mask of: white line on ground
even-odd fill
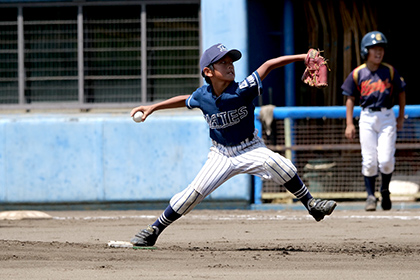
[[[263,220],[301,220],[314,219],[309,215],[275,215],[271,216],[267,215],[220,215],[215,216],[201,215],[188,215],[182,218],[184,219],[201,220],[218,220],[222,221],[237,220],[252,220],[256,221]],[[384,215],[337,215],[335,216],[328,216],[324,218],[329,219],[359,219],[372,220],[376,219],[399,220],[420,220],[420,216],[391,215],[388,216]],[[97,216],[75,217],[53,217],[53,219],[58,220],[111,220],[134,219],[156,219],[159,217],[152,215],[133,215],[131,216]]]

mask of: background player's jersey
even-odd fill
[[[261,94],[262,84],[261,80],[257,72],[255,71],[243,81],[239,83],[233,81],[218,98],[212,92],[212,86],[205,85],[197,89],[186,101],[186,106],[190,109],[199,107],[202,111],[210,129],[210,138],[219,143],[226,146],[232,146],[237,145],[248,137],[252,136],[255,129],[254,124],[254,111],[255,107],[253,103],[254,98]]]
[[[364,108],[377,107],[384,107],[389,108],[393,107],[396,96],[405,90],[406,83],[398,73],[390,64],[382,63],[377,71],[371,72],[365,64],[363,64],[353,70],[346,79],[342,86],[343,92],[344,95],[353,96],[360,99],[360,106]]]

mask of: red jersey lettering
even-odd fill
[[[361,96],[369,96],[371,93],[376,92],[382,93],[386,91],[385,90],[390,88],[391,86],[391,82],[390,84],[389,79],[384,80],[386,81],[379,80],[375,82],[371,82],[373,81],[370,79],[361,82],[360,89]]]

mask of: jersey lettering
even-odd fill
[[[247,87],[248,85],[247,81],[245,80],[243,81],[239,84],[239,89],[243,89]]]
[[[243,89],[247,87],[251,87],[249,88],[256,86],[257,84],[256,77],[255,79],[254,75],[251,75],[249,76],[244,80],[240,83],[239,84],[239,89]]]
[[[252,87],[256,85],[257,84],[255,78],[254,79],[253,75],[251,75],[246,78],[246,79],[250,85],[250,87]]]
[[[385,90],[390,88],[391,86],[388,79],[384,80],[386,81],[379,80],[375,82],[372,82],[372,80],[368,80],[364,81],[361,82],[361,88],[360,92],[362,96],[368,96],[374,92],[376,92],[383,93]]]
[[[241,119],[245,118],[248,114],[248,111],[246,107],[244,106],[238,109],[238,111],[239,115]]]
[[[228,127],[239,123],[241,119],[245,118],[248,114],[247,106],[243,106],[238,109],[233,110],[225,112],[222,112],[209,116],[208,113],[205,117],[206,121],[209,125],[210,129],[220,129]]]
[[[217,116],[220,121],[220,122],[223,128],[224,127],[225,127],[227,123],[229,123],[227,119],[227,113],[229,112],[220,112],[222,113],[218,113]]]

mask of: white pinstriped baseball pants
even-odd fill
[[[244,142],[236,146],[224,146],[213,141],[213,145],[210,149],[207,161],[189,186],[184,190],[176,195],[171,199],[170,204],[174,211],[180,214],[186,214],[190,211],[207,196],[229,179],[238,174],[249,174],[257,176],[267,180],[272,180],[281,185],[293,178],[296,174],[296,168],[289,160],[267,148],[262,139],[257,136],[255,131],[253,140]],[[270,165],[266,164],[269,160]],[[270,168],[273,166],[277,168]]]

